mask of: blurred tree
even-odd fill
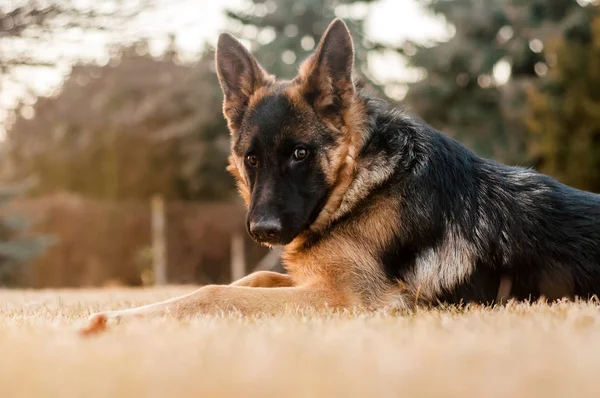
[[[215,69],[214,50],[207,47],[203,51],[201,57],[184,77],[176,80],[155,100],[146,103],[139,115],[140,120],[152,120],[158,117],[165,121],[154,130],[152,136],[162,141],[175,141],[178,149],[177,155],[180,159],[179,182],[181,197],[187,199],[203,199],[224,200],[236,198],[233,179],[226,169],[230,146],[229,135],[224,117],[222,115],[222,95]]]
[[[581,35],[581,26],[586,26],[587,12],[576,0],[430,0],[422,2],[432,13],[441,14],[454,27],[455,33],[451,40],[428,47],[407,42],[402,51],[407,55],[412,66],[423,71],[424,78],[420,81],[410,85],[406,100],[417,114],[431,124],[449,135],[462,141],[482,156],[492,157],[502,161],[525,164],[531,162],[527,156],[525,128],[523,124],[525,95],[525,89],[546,73],[549,61],[543,51],[546,39],[560,32],[574,36]]]
[[[46,51],[50,45],[58,48],[73,43],[74,39],[81,41],[81,31],[103,31],[118,35],[126,24],[141,12],[150,6],[151,0],[134,1],[122,0],[111,0],[99,2],[68,0],[9,0],[0,4],[0,69],[0,75],[5,79],[11,78],[16,79],[15,69],[22,66],[54,66],[66,57],[67,51]]]
[[[132,32],[132,24],[141,13],[154,7],[164,0],[105,0],[101,1],[85,0],[1,0],[0,8],[0,135],[3,135],[14,119],[14,110],[21,103],[33,104],[39,95],[47,94],[47,90],[68,73],[72,65],[78,61],[98,61],[104,52],[103,43],[124,42]]]
[[[540,170],[556,177],[561,181],[579,188],[600,193],[600,7],[596,7],[590,35],[559,35],[548,47],[547,54],[551,54],[556,63],[550,67],[547,78],[540,86],[530,89],[529,96],[527,125],[531,133],[530,154]]]
[[[299,65],[313,50],[330,22],[336,17],[342,17],[348,25],[354,40],[356,56],[355,68],[372,88],[379,89],[367,67],[367,52],[374,49],[374,45],[364,37],[364,23],[370,4],[378,0],[307,0],[303,1],[289,0],[248,0],[242,11],[227,11],[228,15],[232,21],[232,30],[237,37],[248,41],[254,55],[268,71],[281,78],[291,78],[296,75]]]
[[[121,50],[106,66],[76,65],[56,97],[40,98],[32,108],[32,114],[21,112],[7,134],[6,145],[10,155],[12,178],[17,180],[33,176],[40,182],[33,192],[46,194],[58,191],[69,191],[106,199],[148,198],[155,193],[161,193],[168,198],[191,199],[211,199],[227,197],[233,190],[233,183],[225,171],[228,136],[220,110],[220,93],[213,67],[213,54],[206,52],[195,67],[179,64],[176,50],[172,46],[160,60],[148,55],[146,42],[141,42]]]
[[[5,210],[6,205],[17,195],[22,193],[26,187],[24,186],[0,186],[0,208],[2,208],[2,212],[0,212],[0,286],[10,285],[15,282],[16,272],[21,264],[38,256],[51,241],[46,237],[32,237],[27,235],[29,224],[28,220],[23,217],[12,215]]]

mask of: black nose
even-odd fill
[[[262,242],[275,242],[279,240],[281,233],[282,227],[280,221],[274,218],[262,218],[256,221],[251,221],[249,228],[251,234],[258,240]]]

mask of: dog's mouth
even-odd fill
[[[279,246],[284,246],[288,244],[293,241],[298,234],[294,234],[293,236],[285,236],[285,237],[281,235],[277,236],[259,236],[256,234],[248,231],[249,236],[257,243],[261,245],[270,247]]]
[[[250,210],[246,219],[246,230],[250,237],[257,243],[261,245],[270,247],[279,246],[285,246],[289,244],[299,236],[305,232],[309,231],[311,225],[317,217],[320,211],[320,206],[317,206],[307,217],[297,213],[283,212],[259,212]]]
[[[299,234],[283,226],[278,222],[273,222],[262,220],[256,221],[248,222],[246,226],[247,232],[252,239],[260,245],[269,246],[284,246],[288,244]]]

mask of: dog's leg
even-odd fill
[[[104,330],[108,321],[112,319],[118,321],[123,317],[132,316],[142,316],[157,312],[160,313],[161,309],[166,310],[172,301],[177,301],[185,299],[188,295],[158,303],[130,309],[118,311],[114,311],[92,314],[89,319],[88,324],[82,331],[83,334],[90,334]],[[257,288],[292,287],[294,283],[290,275],[267,271],[259,271],[248,275],[243,278],[233,282],[228,286],[241,286]],[[198,291],[191,293],[195,295]]]
[[[108,321],[138,317],[171,315],[177,318],[182,318],[202,314],[215,314],[227,311],[237,311],[245,315],[249,315],[262,313],[269,314],[283,313],[286,309],[306,308],[319,309],[344,307],[345,301],[342,295],[332,290],[318,286],[274,287],[255,287],[228,285],[208,285],[189,294],[153,304],[124,310],[93,314],[89,319],[88,324],[81,332],[85,335],[92,334],[104,330]]]
[[[230,284],[230,286],[264,287],[290,287],[294,286],[294,282],[290,275],[267,271],[259,271],[250,274]]]

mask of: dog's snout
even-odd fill
[[[273,218],[260,218],[260,219],[251,221],[249,227],[250,233],[258,240],[262,242],[275,242],[279,240],[281,235],[282,227],[280,220]]]

